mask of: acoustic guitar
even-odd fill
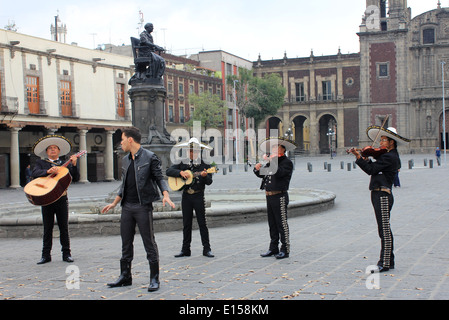
[[[24,187],[24,191],[29,202],[34,205],[45,206],[50,204],[56,201],[65,193],[71,182],[72,178],[67,167],[72,160],[69,160],[59,167],[59,171],[55,174],[51,174],[46,177],[40,177],[31,181]],[[76,154],[78,158],[87,153],[87,151],[81,151]]]
[[[189,173],[189,178],[185,179],[181,177],[168,177],[168,182],[169,186],[173,191],[177,191],[182,189],[183,187],[188,186],[192,184],[195,177],[197,177],[201,175],[202,171],[197,172],[193,173],[189,170],[184,170]],[[206,170],[207,173],[214,173],[218,172],[219,169],[215,167],[212,167]]]

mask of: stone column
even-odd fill
[[[78,159],[79,165],[80,180],[78,181],[81,183],[89,183],[88,179],[87,178],[87,155],[83,156]],[[80,129],[79,131],[78,129],[80,141],[79,139],[79,145],[80,151],[85,150],[87,150],[87,144],[86,135],[88,131],[88,130],[84,129]]]
[[[17,127],[13,127],[9,129],[11,134],[10,136],[11,140],[10,141],[10,169],[11,183],[10,188],[21,188],[20,181],[20,167],[19,144],[19,131],[22,129]]]
[[[105,159],[105,177],[106,181],[113,181],[114,179],[114,175],[113,168],[114,170],[113,161],[113,135],[114,131],[106,131],[106,142],[105,155],[104,153]]]

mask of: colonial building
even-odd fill
[[[35,141],[45,135],[54,133],[62,135],[73,141],[74,151],[87,150],[90,155],[80,158],[80,182],[111,180],[118,176],[114,166],[115,160],[113,146],[120,141],[120,129],[131,125],[130,102],[128,98],[128,80],[134,71],[132,58],[34,37],[0,29],[0,187],[19,187],[25,183],[24,170],[27,165],[33,162],[32,147]]]
[[[313,51],[309,57],[301,58],[287,58],[286,53],[282,60],[259,60],[254,63],[254,74],[261,77],[267,73],[278,73],[286,90],[284,106],[280,109],[277,116],[268,118],[265,123],[260,125],[261,128],[278,129],[281,135],[289,134],[298,145],[298,151],[313,154],[328,153],[337,150],[341,151],[345,146],[356,145],[359,139],[358,124],[358,103],[360,87],[360,54],[343,54],[339,51],[337,55],[325,56],[314,56]]]
[[[379,124],[389,114],[388,126],[396,127],[401,134],[412,139],[409,147],[412,152],[429,152],[438,146],[442,146],[443,120],[443,89],[442,85],[443,75],[448,79],[449,47],[449,9],[441,7],[439,1],[436,9],[420,14],[412,19],[412,9],[407,7],[407,0],[366,0],[367,11],[360,27],[361,69],[360,132],[370,124]],[[361,138],[361,143],[366,143],[366,134]]]
[[[403,150],[407,152],[431,152],[438,146],[443,147],[443,128],[449,128],[449,118],[446,113],[446,125],[443,127],[443,73],[445,80],[449,78],[449,9],[441,7],[439,1],[436,9],[420,14],[412,19],[412,9],[407,7],[407,0],[366,0],[367,8],[358,34],[360,42],[360,53],[344,55],[340,53],[332,56],[313,56],[295,59],[287,58],[276,60],[259,60],[254,63],[254,73],[260,77],[265,73],[275,72],[280,74],[287,92],[284,105],[276,117],[269,117],[264,125],[268,128],[278,128],[283,133],[291,133],[299,146],[299,150],[312,154],[328,153],[332,149],[340,153],[350,146],[365,146],[370,144],[365,133],[368,125],[381,125],[388,116],[386,126],[395,127],[401,135],[411,138],[412,142]]]

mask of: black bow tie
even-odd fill
[[[62,164],[62,161],[58,159],[59,160],[48,160],[59,166],[60,165]]]

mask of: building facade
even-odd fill
[[[443,94],[447,89],[449,78],[449,9],[441,7],[440,2],[435,9],[412,18],[412,9],[408,7],[406,0],[367,0],[365,13],[359,30],[360,52],[355,54],[315,57],[312,52],[310,57],[294,59],[261,60],[254,62],[254,73],[260,77],[265,73],[275,72],[280,74],[287,92],[284,105],[275,117],[268,117],[264,125],[268,128],[278,128],[283,133],[290,133],[299,145],[298,150],[310,154],[323,154],[335,149],[339,153],[344,153],[347,148],[354,146],[362,147],[371,144],[366,135],[366,127],[373,125],[380,125],[387,119],[385,127],[395,127],[400,134],[411,139],[411,143],[402,150],[406,152],[432,152],[437,147],[443,147],[443,134],[448,142],[449,116],[446,109],[443,117]],[[443,78],[448,80],[443,91]],[[443,127],[443,118],[447,121]]]
[[[412,19],[412,8],[408,8],[406,0],[366,0],[367,11],[360,27],[361,69],[360,124],[360,131],[372,124],[380,125],[385,117],[389,116],[386,126],[396,127],[399,133],[412,139],[408,149],[412,152],[430,152],[438,146],[443,148],[443,75],[447,80],[449,57],[449,9],[441,7],[439,2],[436,9],[420,14]],[[366,143],[366,134],[360,142]]]
[[[339,51],[336,55],[326,56],[314,56],[313,51],[309,57],[301,58],[287,58],[286,53],[283,59],[277,60],[259,60],[254,63],[254,75],[261,77],[267,73],[278,73],[286,90],[285,103],[276,116],[267,118],[265,122],[259,126],[267,129],[267,136],[270,129],[278,129],[280,135],[289,135],[298,145],[297,152],[316,155],[338,151],[342,152],[345,146],[357,144],[359,139],[358,124],[358,103],[360,87],[360,54],[343,54]]]
[[[33,163],[32,146],[40,138],[48,134],[60,134],[71,140],[75,151],[82,150],[88,151],[89,155],[79,159],[80,182],[111,180],[118,176],[114,166],[117,156],[114,152],[114,145],[120,141],[120,130],[131,125],[130,101],[127,94],[128,88],[128,80],[133,72],[133,59],[117,55],[47,40],[0,29],[0,171],[0,187],[11,187],[16,188],[24,185],[25,181],[24,170],[28,164]]]

